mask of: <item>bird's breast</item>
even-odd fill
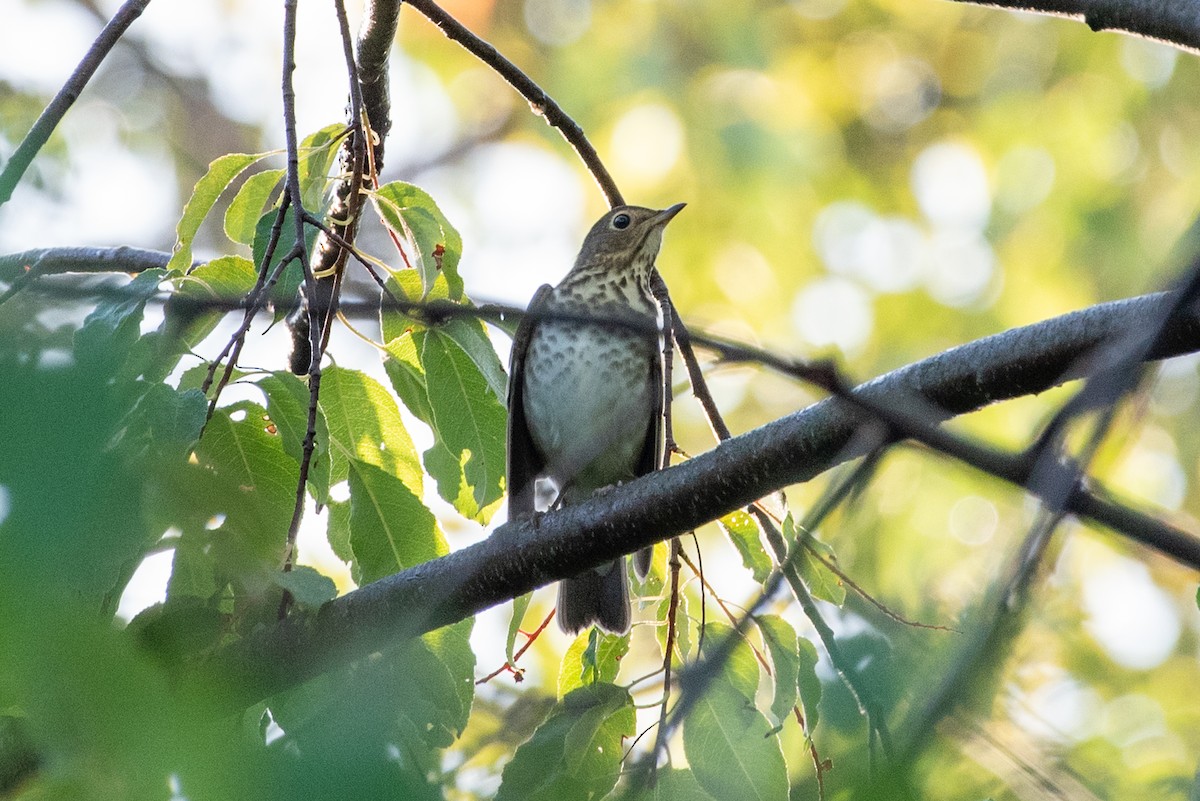
[[[548,472],[558,483],[569,482],[589,491],[633,477],[652,415],[652,360],[657,357],[657,343],[652,335],[566,321],[546,321],[539,324],[530,341],[524,368],[524,407],[530,435],[545,458]]]

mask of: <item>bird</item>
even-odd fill
[[[507,485],[510,520],[535,516],[536,481],[549,478],[558,493],[551,508],[578,503],[594,494],[658,469],[663,450],[664,397],[660,310],[649,285],[666,226],[683,208],[682,202],[662,210],[623,205],[611,209],[590,228],[572,268],[556,286],[544,285],[536,292],[512,341],[508,390]],[[606,631],[622,635],[630,630],[631,612],[625,557],[560,581],[555,615],[561,629],[571,635],[593,624]],[[632,327],[569,319],[571,314],[630,320],[640,324]],[[642,578],[649,571],[652,549],[646,548],[635,556],[635,569]]]

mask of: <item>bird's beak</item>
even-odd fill
[[[680,212],[686,205],[686,203],[678,203],[660,211],[651,218],[651,226],[658,227],[664,226]]]

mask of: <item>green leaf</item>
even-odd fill
[[[519,747],[512,759],[505,767],[495,801],[581,801],[602,798],[612,790],[619,778],[622,753],[622,739],[634,734],[635,714],[632,700],[625,689],[609,684],[599,683],[576,689],[560,701],[530,739]]]
[[[690,650],[690,623],[687,613],[687,597],[681,590],[675,610],[675,649],[679,660],[685,660]],[[654,631],[660,646],[660,650],[665,653],[667,638],[669,634],[667,623],[667,618],[670,612],[671,600],[669,590],[664,598],[658,601],[655,612],[655,617],[659,624]]]
[[[758,524],[746,511],[738,510],[719,519],[720,524],[739,553],[745,566],[751,573],[755,581],[761,584],[767,580],[772,568],[772,560],[762,546]]]
[[[80,366],[105,372],[116,372],[119,366],[125,365],[140,335],[140,328],[146,300],[156,294],[166,274],[163,270],[146,270],[120,289],[120,295],[108,298],[100,302],[86,318],[83,325],[74,335],[74,347],[75,357]],[[134,371],[128,378],[135,378],[138,371]]]
[[[790,513],[784,519],[783,533],[788,542],[793,543],[792,547],[802,549],[795,560],[799,572],[810,592],[815,596],[839,606],[845,601],[845,588],[840,578],[812,554],[810,547],[830,562],[837,560],[833,550],[810,533],[802,530],[797,526]]]
[[[408,487],[393,475],[370,463],[352,459],[349,463],[350,501],[350,540],[359,570],[355,577],[363,584],[448,553],[448,548],[434,517]]]
[[[501,499],[505,474],[505,445],[507,418],[504,402],[490,390],[487,381],[475,365],[455,342],[435,329],[415,334],[425,372],[436,437],[461,461],[465,459],[462,469],[467,484],[473,488],[475,504],[479,510]],[[477,510],[471,510],[469,517],[475,517]]]
[[[438,328],[408,332],[390,341],[386,347],[389,357],[384,366],[398,395],[409,409],[433,429],[435,444],[423,454],[425,467],[438,483],[439,494],[468,519],[486,522],[502,498],[505,467],[506,412],[503,402],[491,392],[489,383],[465,352]]]
[[[278,432],[285,451],[299,463],[302,459],[303,445],[308,429],[308,409],[310,401],[310,390],[306,382],[288,371],[278,371],[259,378],[255,382],[264,393],[267,403],[267,411]],[[316,418],[316,437],[308,475],[309,487],[317,503],[329,503],[330,475],[330,463],[328,427],[322,412],[318,407]]]
[[[202,223],[228,185],[249,166],[268,155],[264,154],[227,154],[211,162],[205,175],[197,182],[187,203],[177,227],[177,241],[166,270],[184,272],[192,266],[192,243]]]
[[[503,401],[507,396],[507,373],[487,333],[486,328],[480,320],[459,318],[450,320],[436,329],[443,335],[454,341],[474,364],[477,369],[487,382],[488,387],[496,398]]]
[[[403,647],[399,656],[404,670],[398,674],[398,700],[404,712],[417,726],[423,740],[432,747],[448,747],[463,733],[468,721],[474,697],[474,673],[476,661],[470,642],[473,618],[468,618],[452,625],[443,627],[411,641]]]
[[[284,452],[280,437],[266,431],[267,411],[257,404],[243,402],[216,410],[194,452],[207,481],[197,481],[195,500],[226,516],[214,533],[214,548],[224,556],[220,561],[233,573],[246,572],[246,564],[276,565],[280,559],[291,518],[299,472],[298,463]]]
[[[298,174],[303,205],[306,209],[321,217],[326,209],[325,197],[329,174],[336,160],[341,142],[347,132],[347,126],[343,123],[333,123],[318,130],[304,138],[299,147],[299,165]]]
[[[456,270],[463,250],[461,237],[446,218],[430,195],[418,187],[402,182],[390,182],[371,194],[378,212],[385,225],[408,240],[410,260],[421,278],[424,296],[432,290],[439,273],[445,277],[451,300],[461,297],[463,284]]]
[[[264,207],[283,179],[286,173],[284,169],[269,169],[255,174],[246,179],[227,208],[224,218],[224,230],[231,241],[248,246],[254,242],[258,222],[263,215]]]
[[[195,347],[208,336],[227,312],[223,310],[206,310],[203,305],[206,301],[239,301],[250,293],[258,279],[253,263],[241,256],[224,256],[201,265],[191,272],[176,279],[176,291],[166,305],[165,313],[169,323],[168,336],[180,353]]]
[[[275,322],[279,321],[295,303],[298,289],[304,278],[303,266],[299,260],[294,259],[288,263],[271,291],[271,299],[275,306]],[[266,272],[269,279],[296,243],[294,209],[290,206],[285,213],[275,249],[271,252],[271,260]],[[275,221],[279,214],[279,209],[272,209],[259,218],[255,228],[252,251],[255,265],[262,265],[265,259]],[[305,253],[311,256],[319,229],[306,225],[304,229]]]
[[[729,684],[731,689],[740,694],[752,704],[756,695],[759,683],[759,665],[749,645],[739,637],[735,642],[731,651],[721,668],[717,681]],[[703,656],[706,660],[725,647],[724,643],[732,637],[736,636],[735,629],[727,625],[713,622],[706,624],[703,646]]]
[[[212,597],[219,589],[215,580],[213,555],[204,548],[203,536],[185,534],[176,545],[166,597],[169,603],[185,598],[194,598],[206,600]]]
[[[384,362],[385,370],[398,397],[413,414],[424,423],[432,426],[434,417],[430,402],[426,383],[425,370],[415,338],[411,332],[407,332],[388,341],[384,348],[389,357]]]
[[[776,615],[762,615],[754,618],[762,634],[772,662],[775,686],[771,709],[771,713],[777,725],[781,725],[788,717],[799,700],[798,685],[800,669],[800,660],[798,638],[794,629],[782,618]]]
[[[356,568],[356,562],[351,544],[350,523],[351,503],[347,501],[330,501],[325,504],[327,516],[327,539],[335,555],[340,559]]]
[[[779,738],[768,735],[772,728],[766,717],[755,708],[754,704],[728,682],[718,680],[699,698],[683,725],[684,751],[697,782],[716,801],[783,801],[789,797],[789,780]]]
[[[273,576],[273,580],[276,585],[288,591],[296,602],[303,606],[316,608],[337,596],[337,589],[332,579],[309,566],[298,565],[286,572],[280,571]]]
[[[383,386],[362,372],[331,366],[323,372],[320,390],[320,407],[328,425],[331,460],[331,486],[347,478],[350,460],[355,459],[372,464],[403,481],[414,497],[421,498],[423,493],[423,474],[415,448],[403,424],[395,401]]]
[[[144,459],[149,455],[158,455],[170,458],[183,458],[200,435],[206,419],[207,405],[204,395],[197,390],[178,391],[164,384],[150,384],[128,417],[129,425],[120,444],[123,452]]]
[[[811,736],[820,719],[819,706],[822,695],[822,684],[816,672],[818,655],[815,645],[806,638],[798,638],[799,669],[798,684],[805,717],[805,727],[809,735]]]
[[[511,665],[515,659],[515,642],[532,597],[532,593],[527,593],[512,600],[513,610],[506,640],[506,661]]]
[[[712,797],[703,790],[690,769],[659,768],[653,788],[644,785],[633,790],[627,797],[629,801],[712,801]]]
[[[600,683],[612,683],[618,675],[622,658],[628,653],[630,638],[628,634],[620,636],[602,632],[593,627],[580,633],[565,652],[560,665],[558,681],[558,696],[560,700],[577,688]]]

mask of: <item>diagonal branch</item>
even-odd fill
[[[851,442],[869,413],[835,397],[726,441],[713,450],[674,467],[648,475],[603,496],[543,516],[536,526],[528,522],[503,525],[486,541],[378,581],[328,603],[314,618],[290,620],[256,633],[222,651],[187,677],[192,682],[215,680],[234,688],[228,695],[230,704],[245,705],[341,664],[476,613],[542,585],[699,526],[782,487],[808,480],[837,464],[864,454]],[[909,407],[915,398],[942,406],[944,419],[1000,400],[1042,391],[1077,377],[1082,355],[1171,302],[1167,294],[1105,304],[973,342],[877,378],[855,389],[852,396],[876,410]],[[1079,488],[1065,504],[1068,511],[1091,519],[1200,570],[1200,539],[1110,499],[1103,489]],[[1019,486],[1027,478],[1024,461],[957,438],[935,427],[917,438],[941,451],[959,447],[970,463]],[[1171,325],[1153,359],[1200,349],[1200,320],[1195,313]]]
[[[1084,21],[1093,31],[1115,31],[1168,42],[1196,53],[1200,53],[1200,4],[1195,0],[1059,0],[954,0],[984,6],[1061,16]]]
[[[75,70],[37,120],[0,173],[0,206],[7,202],[29,166],[71,106],[79,96],[106,57],[128,28],[144,11],[151,0],[127,0],[103,29]],[[9,15],[9,25],[19,23]]]

